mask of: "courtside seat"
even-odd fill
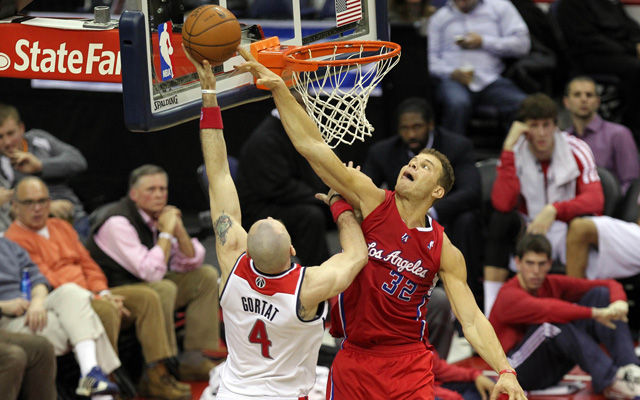
[[[605,203],[603,215],[610,216],[614,216],[622,197],[621,188],[617,178],[608,170],[602,167],[597,167],[597,170],[600,177],[604,194]]]
[[[487,223],[490,217],[490,214],[493,209],[491,202],[491,193],[497,174],[496,170],[498,162],[498,158],[491,158],[476,162],[475,166],[480,173],[482,193],[481,198],[481,213],[483,221]]]
[[[630,222],[637,222],[639,215],[638,198],[640,194],[640,177],[631,184],[626,193],[620,202],[616,213],[616,217],[625,221]]]

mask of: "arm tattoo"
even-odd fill
[[[306,310],[304,306],[303,306],[301,301],[299,299],[298,302],[298,311],[297,309],[298,314],[301,318],[305,316]]]
[[[227,238],[227,234],[233,223],[232,219],[227,215],[223,212],[216,221],[214,225],[215,232],[223,246],[226,242]]]

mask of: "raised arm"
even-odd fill
[[[335,296],[344,291],[352,282],[367,262],[367,248],[362,231],[352,209],[345,200],[337,200],[341,197],[337,195],[328,198],[322,195],[325,202],[332,202],[331,209],[339,231],[339,238],[343,251],[333,256],[318,267],[307,268],[300,295],[301,307],[301,316],[308,318],[312,317],[309,313],[315,314],[316,308],[320,302]]]
[[[221,283],[219,287],[223,288],[227,278],[238,257],[246,251],[247,235],[241,224],[241,211],[237,191],[231,176],[227,158],[226,144],[224,139],[221,119],[215,92],[216,80],[209,63],[205,60],[203,65],[197,62],[185,51],[187,56],[197,69],[202,89],[203,105],[200,134],[202,149],[209,182],[209,189],[211,216],[216,237],[216,252],[221,271]]]
[[[478,307],[466,279],[466,268],[464,258],[458,249],[453,246],[445,234],[443,244],[439,274],[443,281],[444,287],[451,304],[453,312],[463,328],[464,335],[478,353],[495,371],[514,370],[510,365],[492,326]],[[527,398],[513,373],[501,373],[498,381],[491,395],[491,400],[496,400],[500,392],[508,394],[510,400],[523,400]]]
[[[362,211],[364,217],[384,201],[384,191],[376,187],[370,179],[360,172],[347,169],[329,146],[325,143],[317,126],[290,92],[283,79],[256,61],[254,57],[245,49],[239,47],[238,51],[245,58],[246,62],[235,68],[240,71],[252,73],[257,80],[257,84],[263,85],[271,91],[284,128],[296,149],[309,163],[326,185],[334,189],[344,196],[349,202]]]

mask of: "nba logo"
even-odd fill
[[[401,240],[403,243],[407,243],[407,242],[410,237],[409,235],[405,233],[402,237]]]
[[[429,250],[431,250],[434,244],[434,242],[435,241],[431,240],[427,247],[428,247]]]
[[[171,42],[172,22],[166,22],[158,25],[159,48],[160,54],[161,77],[162,81],[166,81],[172,79],[174,76],[172,65],[172,60],[171,56],[174,50]]]

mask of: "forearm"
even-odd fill
[[[496,180],[493,186],[491,198],[493,207],[498,211],[503,212],[508,212],[513,210],[517,205],[518,198],[520,191],[520,183],[516,171],[513,152],[507,151],[503,151],[501,157],[501,163],[497,168],[497,175]]]
[[[553,204],[557,211],[556,219],[564,222],[568,222],[575,217],[583,215],[601,215],[604,210],[604,196],[600,181],[590,182],[585,185],[579,177],[577,184],[577,196],[570,200]]]
[[[177,240],[180,251],[187,257],[195,257],[195,251],[192,243],[191,238],[185,229],[183,224],[180,224],[180,227],[176,230],[176,234],[175,236]]]
[[[31,301],[34,302],[40,302],[43,304],[49,292],[48,288],[43,284],[38,284],[32,288],[31,295]]]
[[[479,309],[478,309],[474,316],[473,322],[463,324],[463,330],[465,337],[482,358],[497,372],[506,369],[513,369],[509,363],[501,345],[492,326]]]
[[[336,221],[339,233],[339,240],[344,253],[353,254],[360,254],[364,253],[366,256],[366,244],[361,229],[353,211],[346,211],[341,214]]]
[[[309,146],[317,142],[323,142],[322,137],[316,125],[309,117],[304,109],[297,101],[283,82],[282,84],[272,90],[273,98],[280,115],[283,126],[295,148],[306,158],[310,155]]]

